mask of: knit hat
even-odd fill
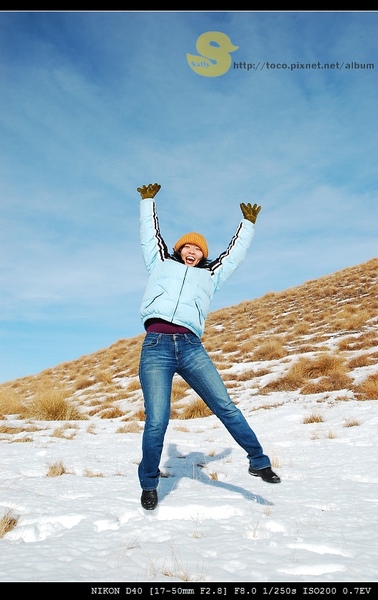
[[[192,244],[198,246],[201,250],[203,254],[205,259],[208,257],[208,248],[206,240],[201,234],[195,232],[191,232],[183,235],[176,243],[173,249],[177,252],[186,244]]]

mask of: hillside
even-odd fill
[[[203,342],[224,380],[234,401],[238,402],[238,392],[248,388],[251,395],[256,397],[257,402],[251,403],[251,410],[277,406],[289,398],[298,400],[309,395],[321,395],[322,401],[349,400],[374,400],[378,398],[378,258],[277,293],[269,293],[260,298],[214,312],[209,315]],[[143,339],[142,335],[129,339],[121,339],[109,347],[41,372],[37,375],[25,377],[0,385],[0,419],[16,415],[18,419],[67,420],[98,418],[118,420],[125,423],[125,427],[138,427],[138,421],[143,421],[143,402],[137,374],[140,348]],[[180,378],[175,379],[172,394],[172,417],[180,419],[195,418],[209,414],[205,405]]]

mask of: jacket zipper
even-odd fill
[[[184,284],[186,279],[187,273],[189,267],[186,267],[186,269],[184,277],[182,281],[182,283],[175,308],[173,312],[171,321],[173,324],[174,320],[174,317],[177,311]]]

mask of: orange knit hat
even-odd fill
[[[205,259],[208,257],[208,248],[206,240],[201,234],[195,232],[191,232],[182,236],[176,243],[173,249],[177,252],[186,244],[192,244],[198,246],[201,250],[203,254]]]

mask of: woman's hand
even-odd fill
[[[250,221],[250,222],[255,223],[258,215],[262,207],[255,204],[252,207],[251,203],[246,204],[242,203],[240,205],[244,218]]]
[[[142,199],[153,198],[154,198],[157,193],[158,193],[161,187],[162,186],[156,183],[155,183],[153,184],[149,184],[148,186],[144,185],[141,187],[137,188],[137,190],[141,195]]]

